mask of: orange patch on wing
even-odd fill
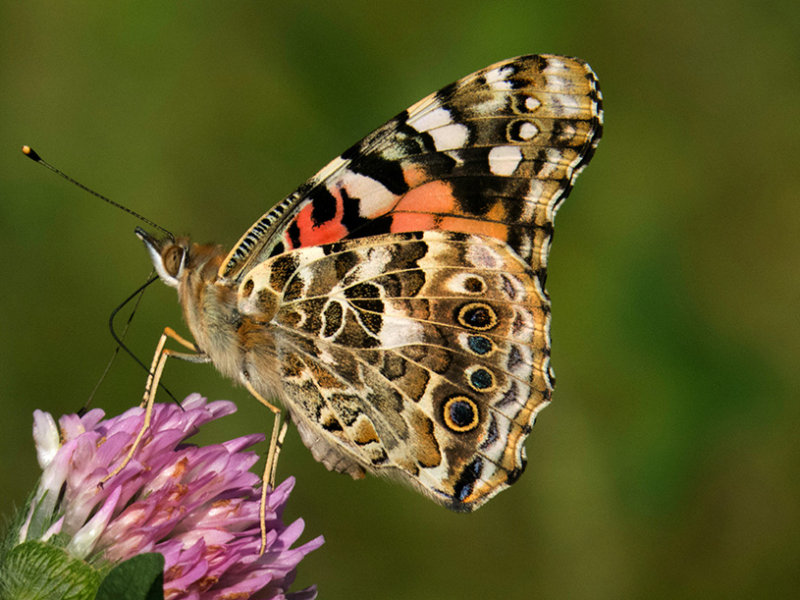
[[[338,241],[344,238],[348,232],[347,228],[341,223],[343,216],[343,203],[338,191],[333,195],[336,199],[336,212],[333,218],[317,226],[312,219],[313,205],[310,203],[298,212],[295,222],[298,226],[300,243],[298,247],[308,247]],[[288,248],[295,248],[288,233],[284,236]]]
[[[441,219],[437,229],[456,232],[478,234],[496,238],[502,241],[507,241],[508,233],[508,227],[501,223],[491,222],[453,217],[446,217]]]
[[[434,215],[417,213],[400,213],[394,214],[390,230],[392,233],[396,233],[433,230],[438,228],[436,225],[436,219]]]
[[[505,221],[507,218],[507,212],[503,202],[498,200],[485,215],[486,220],[499,221]]]
[[[403,169],[404,180],[410,188],[415,188],[421,185],[429,179],[429,176],[426,170],[416,166],[411,166]]]
[[[445,181],[432,181],[411,190],[402,197],[393,210],[398,211],[435,213],[451,213],[455,210],[456,200],[453,195],[451,187]]]

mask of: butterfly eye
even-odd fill
[[[185,250],[178,245],[171,245],[162,253],[162,260],[165,271],[171,276],[177,278],[183,266],[183,261]]]
[[[253,290],[255,285],[253,279],[248,279],[245,283],[242,289],[241,293],[243,298],[249,297]]]

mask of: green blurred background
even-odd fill
[[[34,485],[38,471],[30,432],[33,408],[61,414],[81,407],[114,347],[105,326],[110,311],[149,274],[149,260],[132,230],[138,223],[53,176],[19,154],[26,143],[76,178],[175,231],[231,245],[257,216],[360,137],[427,93],[496,60],[533,51],[576,55],[589,61],[602,81],[607,123],[599,150],[559,215],[548,286],[553,300],[553,363],[559,378],[554,404],[544,412],[527,444],[530,465],[521,481],[473,515],[452,514],[406,489],[374,477],[357,483],[317,465],[292,431],[278,473],[298,479],[286,517],[306,519],[306,539],[323,532],[328,542],[301,565],[298,584],[318,583],[322,598],[748,598],[787,594],[800,585],[799,303],[800,11],[796,2],[452,2],[257,3],[253,2],[0,2],[0,294],[1,511],[8,515]],[[209,429],[205,441],[269,429],[266,411],[208,366],[171,363],[165,383],[180,397],[194,391],[238,402],[241,411]],[[147,295],[127,339],[147,361],[163,325],[184,331],[173,289],[156,286]],[[138,402],[145,376],[129,359],[120,358],[95,403],[114,415]]]

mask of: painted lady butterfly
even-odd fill
[[[229,253],[219,246],[190,244],[187,239],[157,239],[139,229],[162,281],[176,289],[195,344],[165,330],[197,354],[180,354],[164,350],[165,335],[159,345],[158,376],[167,354],[214,364],[222,373],[246,386],[258,399],[279,397],[312,455],[328,468],[359,478],[368,472],[394,475],[450,509],[472,511],[520,477],[525,465],[524,441],[539,410],[549,402],[554,383],[550,363],[550,306],[545,287],[546,267],[555,213],[595,150],[602,131],[601,95],[596,77],[587,64],[574,58],[532,55],[502,61],[470,75],[425,98],[353,146],[262,217],[241,238]]]

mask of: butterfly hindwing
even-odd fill
[[[440,502],[461,510],[473,510],[515,479],[524,467],[523,441],[537,412],[549,399],[548,305],[533,271],[500,242],[483,236],[446,232],[390,234],[295,250],[260,264],[242,281],[240,311],[251,316],[276,310],[271,319],[288,409],[314,456],[330,468],[360,476],[365,470],[399,476]]]

